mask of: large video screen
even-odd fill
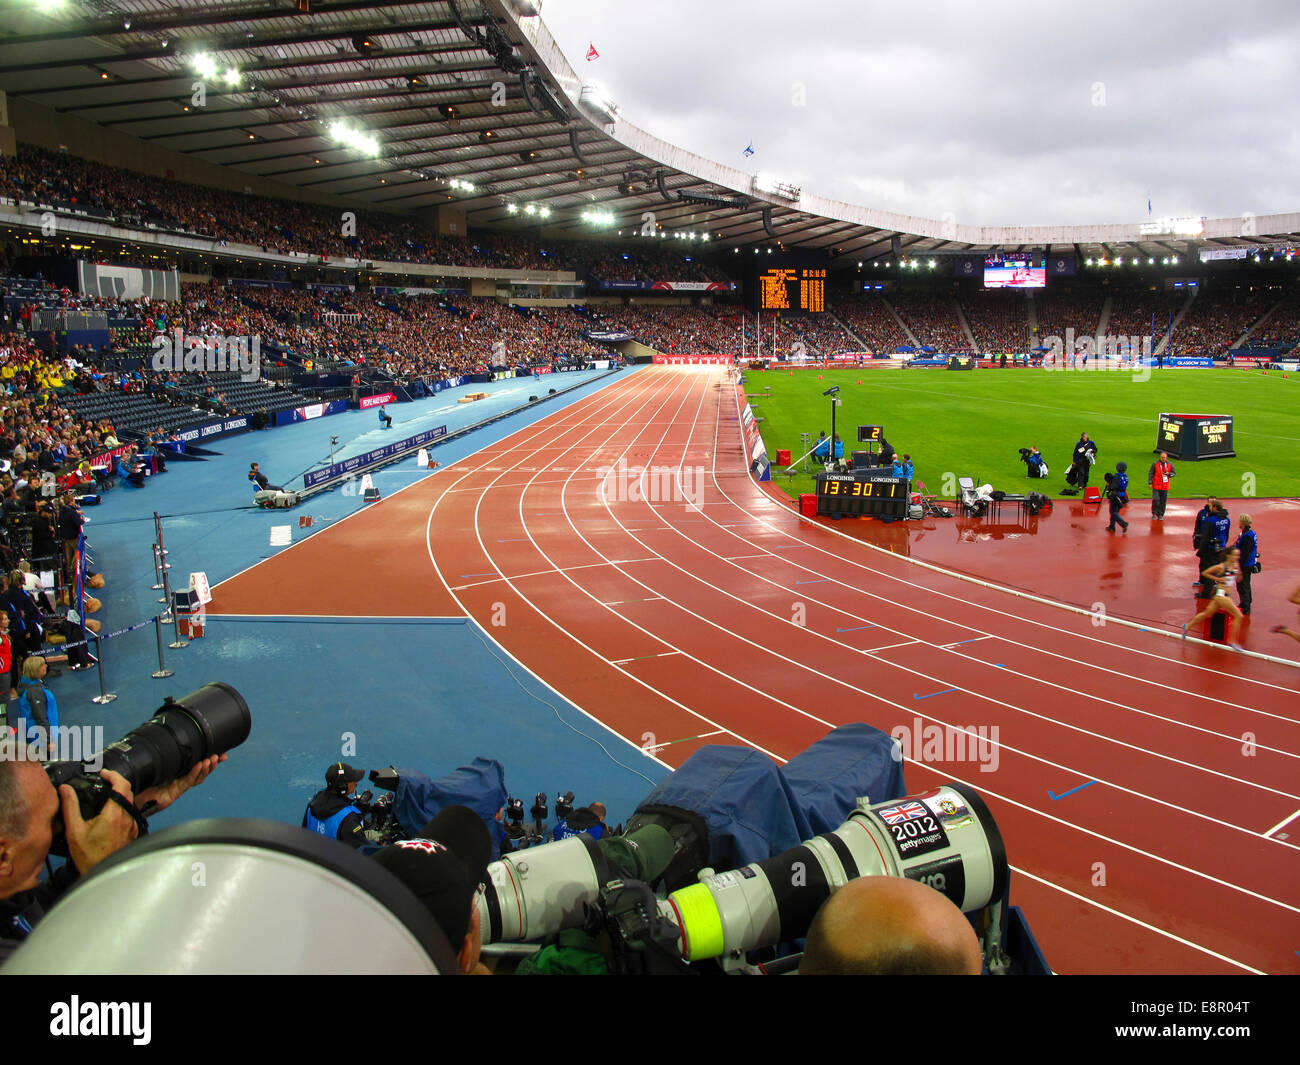
[[[985,261],[984,278],[984,288],[1046,288],[1046,260],[1044,253],[1008,253],[988,256]]]

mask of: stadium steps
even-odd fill
[[[1171,338],[1176,337],[1178,328],[1199,293],[1199,287],[1190,290],[1183,304],[1171,325],[1153,352],[1154,356],[1159,356],[1167,350]]]
[[[952,304],[956,311],[959,323],[967,339],[971,352],[977,354],[985,351],[976,341],[968,319],[958,299],[952,298]]]
[[[1030,351],[1041,343],[1039,339],[1039,326],[1036,305],[1032,292],[1027,294],[1026,317],[1029,331],[1026,350]]]
[[[857,346],[855,350],[862,351],[869,351],[871,350],[863,341],[849,326],[846,321],[841,318],[834,312],[830,310],[829,315],[833,321],[837,324],[853,342]]]
[[[1251,336],[1272,317],[1285,304],[1286,300],[1285,294],[1251,325],[1236,342],[1231,345],[1229,350],[1239,350]]]
[[[907,338],[910,345],[919,350],[922,345],[910,328],[905,320],[892,305],[888,299],[882,298],[882,302],[894,319]]]
[[[1100,314],[1094,336],[1103,336],[1106,334],[1114,303],[1114,299],[1113,294],[1108,294],[1105,299]]]

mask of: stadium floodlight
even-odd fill
[[[753,178],[753,187],[756,192],[772,196],[777,196],[792,201],[797,201],[801,198],[802,192],[801,186],[779,180],[774,176],[765,172],[759,172]]]
[[[599,83],[591,83],[582,86],[579,101],[590,109],[602,116],[609,122],[617,121],[619,110],[608,92]]]
[[[214,57],[207,52],[199,52],[190,57],[190,65],[192,70],[201,77],[211,78],[216,76],[218,72],[218,66]]]
[[[1150,257],[1148,259],[1148,265],[1153,265],[1155,261],[1154,258]]]
[[[1137,258],[1133,258],[1132,261],[1132,265],[1138,265],[1139,261]]]
[[[374,136],[355,129],[343,120],[337,119],[331,123],[329,130],[331,137],[341,145],[375,158],[381,154],[380,144]]]
[[[518,205],[512,202],[506,205],[507,212],[512,215],[518,212]]]
[[[542,206],[539,210],[539,217],[544,219],[550,217],[551,212],[550,208],[546,206]]]
[[[241,77],[239,70],[234,67],[230,67],[225,71],[224,78],[226,84],[233,86],[238,85]]]
[[[1172,264],[1177,264],[1179,260],[1177,256],[1173,256],[1171,259]]]
[[[593,225],[608,226],[613,224],[614,220],[614,216],[611,212],[599,209],[584,209],[580,216],[583,221]]]
[[[532,216],[537,213],[537,209],[535,205],[530,203],[525,206],[524,210],[526,215]]]
[[[1088,257],[1085,261],[1085,265],[1090,266],[1094,265],[1093,264],[1093,259]]]

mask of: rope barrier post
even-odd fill
[[[165,604],[164,610],[161,616],[164,623],[170,622],[173,618],[174,609],[173,594],[170,586],[170,582],[166,564],[164,562],[163,577],[163,583],[164,597],[160,598],[159,602]]]
[[[98,633],[93,634],[96,644],[96,662],[99,682],[100,694],[91,700],[97,704],[106,704],[116,699],[118,695],[111,693],[106,693],[102,661],[102,647]]]
[[[152,590],[162,590],[164,586],[162,582],[162,575],[160,549],[156,543],[152,545],[152,550],[155,568],[155,575],[157,583],[152,586]]]
[[[188,640],[182,640],[179,628],[179,623],[180,609],[172,609],[170,618],[162,617],[163,621],[169,620],[173,623],[176,638],[174,642],[167,644],[170,649],[182,649],[188,646]]]
[[[172,676],[175,672],[166,668],[165,663],[161,631],[161,623],[160,616],[156,615],[153,619],[156,634],[156,638],[159,662],[159,668],[150,675],[155,679],[161,679]]]

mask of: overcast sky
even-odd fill
[[[605,85],[626,120],[667,141],[740,169],[768,171],[813,193],[872,207],[971,225],[1143,222],[1149,194],[1155,217],[1300,211],[1300,4],[1296,0],[1156,3],[971,0],[845,0],[751,0],[543,0],[542,17],[578,74]],[[584,60],[590,42],[600,59]]]

